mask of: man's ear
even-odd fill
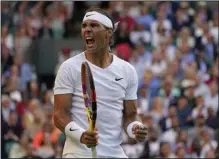
[[[112,37],[113,35],[113,30],[112,29],[108,29],[108,33],[109,37]]]

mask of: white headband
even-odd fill
[[[94,20],[99,22],[109,28],[112,28],[114,29],[114,33],[116,31],[117,27],[119,22],[118,22],[114,24],[114,28],[113,28],[113,24],[111,20],[106,16],[102,14],[95,11],[90,11],[92,12],[87,12],[84,17],[83,19],[83,23],[85,20]]]

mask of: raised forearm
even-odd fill
[[[139,116],[137,115],[138,114],[133,112],[133,114],[131,114],[128,116],[124,117],[123,127],[126,133],[127,133],[127,128],[129,124],[135,121],[140,121],[141,123],[141,120]]]
[[[72,95],[70,94],[67,94],[63,95],[55,95],[54,100],[54,122],[55,126],[63,132],[65,132],[65,129],[66,125],[72,121],[71,113],[72,103]]]
[[[124,106],[124,111],[123,126],[125,131],[127,134],[126,130],[127,132],[127,126],[131,123],[135,121],[140,121],[141,123],[141,120],[137,113],[137,101],[133,100],[129,100],[131,101],[125,101]]]
[[[70,111],[66,112],[68,111],[59,111],[61,112],[56,112],[54,115],[54,122],[55,126],[59,129],[64,133],[65,132],[65,128],[68,123],[72,121],[71,115],[72,114],[68,112]]]

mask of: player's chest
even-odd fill
[[[122,73],[116,72],[110,72],[106,73],[100,72],[92,72],[93,74],[94,81],[96,92],[97,98],[100,97],[107,97],[105,96],[116,98],[116,99],[120,98],[124,98],[125,96],[127,85],[127,80]],[[79,79],[78,83],[80,83],[76,86],[78,91],[82,91],[81,85],[81,79]]]

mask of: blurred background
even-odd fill
[[[123,133],[123,147],[129,158],[159,157],[166,158],[183,158],[188,157],[215,158],[218,153],[218,133],[219,124],[218,91],[219,73],[218,75],[219,55],[218,38],[219,18],[218,2],[181,2],[116,2],[99,1],[95,2],[66,1],[58,2],[30,1],[14,2],[1,2],[1,131],[1,152],[2,158],[16,158],[33,157],[48,158],[61,157],[65,136],[54,126],[52,118],[53,106],[53,85],[57,70],[63,61],[81,52],[84,48],[80,35],[81,23],[86,10],[92,6],[99,7],[106,10],[116,21],[120,21],[118,29],[115,33],[111,52],[116,52],[117,56],[129,62],[135,67],[139,78],[138,101],[138,110],[143,122],[147,124],[149,128],[148,142],[138,144]]]

